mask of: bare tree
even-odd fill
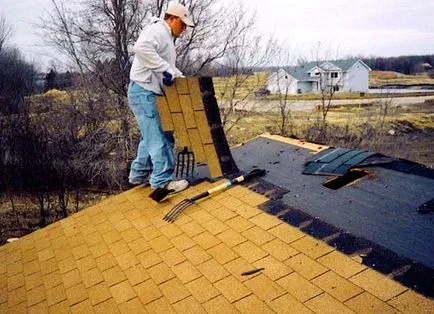
[[[125,96],[132,53],[131,48],[150,15],[161,16],[170,1],[166,0],[98,0],[90,2],[81,2],[80,5],[71,6],[74,2],[63,0],[51,0],[52,7],[42,21],[41,26],[45,34],[45,39],[67,56],[70,61],[82,71],[93,72],[106,87],[121,95]],[[250,31],[254,21],[252,15],[242,4],[236,3],[229,4],[220,0],[185,0],[179,2],[188,6],[195,24],[195,28],[190,28],[182,38],[177,39],[178,67],[187,75],[204,74],[214,62],[225,58],[243,34]]]
[[[264,85],[263,76],[254,71],[269,64],[277,54],[277,43],[273,36],[266,35],[258,33],[256,29],[256,13],[247,11],[243,5],[239,3],[232,7],[223,10],[224,16],[219,16],[209,25],[197,30],[197,38],[203,38],[203,42],[191,42],[189,53],[184,55],[183,63],[195,71],[195,74],[200,73],[215,76],[221,76],[216,81],[218,92],[216,96],[221,110],[222,123],[227,133],[244,118],[249,110],[254,110],[257,102],[254,96],[255,91]],[[192,59],[193,55],[197,55],[197,60]],[[222,24],[217,27],[218,20]],[[186,50],[189,46],[183,46]],[[216,43],[216,38],[220,39]]]
[[[12,37],[13,31],[12,27],[7,23],[5,18],[2,14],[2,16],[0,16],[0,54],[3,50],[3,49],[10,38]]]
[[[293,122],[292,117],[291,106],[292,102],[288,101],[289,91],[289,86],[291,85],[286,85],[279,94],[279,102],[278,104],[280,116],[280,123],[278,123],[278,127],[280,132],[280,135],[285,136],[289,135],[293,135]],[[294,79],[289,79],[292,80]]]
[[[255,12],[249,12],[242,3],[237,3],[223,4],[223,0],[189,0],[191,1],[184,1],[189,3],[195,25],[186,35],[180,38],[177,49],[178,53],[178,65],[186,74],[195,75],[206,73],[210,66],[216,62],[225,63],[228,56],[233,56],[234,49],[239,49],[244,45],[252,44],[246,40],[246,33],[250,32],[255,33]],[[250,40],[254,37],[250,35]]]
[[[321,68],[318,71],[319,77],[318,86],[320,94],[321,99],[319,110],[322,117],[321,122],[321,126],[323,133],[324,139],[327,126],[327,116],[331,108],[332,104],[332,100],[339,89],[340,82],[342,81],[343,76],[334,70],[333,67],[329,68],[327,63],[324,63],[318,66]]]
[[[36,70],[33,64],[26,61],[18,49],[6,47],[0,54],[0,105],[0,114],[9,115],[7,114],[23,112],[25,110],[24,105],[24,97],[32,93],[35,87],[36,74]]]
[[[332,64],[326,61],[339,59],[331,55],[330,49],[324,49],[322,43],[318,42],[313,47],[311,52],[315,67],[307,70],[311,70],[309,74],[312,80],[312,90],[320,93],[320,103],[316,106],[316,110],[321,114],[321,118],[319,122],[318,130],[319,132],[318,136],[315,140],[323,143],[327,137],[327,116],[331,108],[333,99],[335,95],[339,90],[344,78],[343,74]]]
[[[7,24],[6,19],[2,16],[0,16],[0,98],[0,115],[2,114],[9,115],[7,114],[22,112],[24,109],[24,97],[32,92],[33,92],[35,86],[36,70],[33,64],[26,61],[18,49],[7,45],[8,40],[12,37],[13,33],[11,26]]]
[[[326,122],[327,115],[330,109],[332,104],[332,100],[335,94],[339,90],[338,88],[344,76],[337,74],[335,67],[331,64],[327,63],[327,61],[330,57],[330,52],[325,52],[323,59],[321,56],[321,43],[317,43],[317,45],[313,48],[315,59],[316,67],[317,67],[311,75],[318,78],[316,84],[316,88],[320,93],[321,101],[319,110],[322,116],[322,126],[323,132],[326,132],[327,120]]]
[[[122,96],[126,96],[129,69],[131,65],[131,53],[129,49],[133,41],[137,38],[149,9],[139,0],[101,0],[81,3],[73,10],[70,2],[62,0],[51,0],[53,10],[47,10],[46,16],[41,22],[41,27],[46,35],[45,39],[67,57],[81,73],[93,73],[103,86]]]
[[[249,32],[241,34],[233,44],[228,47],[230,57],[226,58],[223,68],[227,76],[220,80],[224,83],[220,87],[220,92],[217,96],[221,110],[222,118],[222,123],[228,133],[242,119],[247,115],[248,111],[254,110],[261,100],[256,99],[255,92],[260,88],[264,87],[265,80],[263,74],[255,72],[255,69],[259,69],[265,65],[269,64],[276,54],[276,42],[274,38],[257,35],[252,36]]]
[[[298,89],[295,74],[297,67],[293,66],[295,54],[288,49],[280,48],[278,58],[279,69],[275,72],[272,75],[269,79],[269,83],[273,93],[278,97],[277,109],[279,114],[279,119],[277,123],[280,135],[285,136],[294,135],[293,123],[291,107],[292,103],[289,96],[297,93]],[[271,108],[274,110],[277,108]],[[299,58],[298,62],[300,62]]]

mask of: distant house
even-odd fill
[[[308,63],[302,66],[295,66],[280,68],[270,76],[267,82],[267,88],[271,93],[298,94],[313,92],[319,92],[325,89],[331,89],[336,92],[346,91],[349,92],[366,92],[369,87],[369,72],[371,69],[361,59],[350,59],[348,60],[324,61]]]

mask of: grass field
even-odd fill
[[[227,77],[214,77],[213,79],[216,95],[219,100],[224,101],[231,98],[240,99],[244,98],[251,99],[256,98],[253,93],[260,88],[266,88],[267,84],[267,80],[271,73],[265,72],[258,72],[251,75],[242,75]],[[428,74],[414,75],[407,75],[396,72],[382,71],[371,71],[369,74],[369,87],[380,87],[386,85],[404,85],[408,86],[424,84],[434,85],[434,79],[430,78]],[[300,95],[288,95],[288,100],[314,100],[319,99],[320,94],[316,93],[308,93]],[[355,93],[340,92],[334,94],[333,99],[357,99],[361,97],[359,92]],[[376,98],[385,95],[370,93],[364,95],[363,98]],[[278,95],[271,95],[262,98],[266,100],[277,100],[281,97]],[[411,96],[415,93],[401,93],[394,96],[397,97]]]
[[[387,85],[393,85],[395,84],[400,85],[404,85],[411,86],[409,85],[429,84],[434,85],[434,79],[429,77],[428,74],[412,75],[406,75],[401,73],[388,71],[371,71],[369,75],[369,86],[373,87],[377,87]]]
[[[267,80],[270,74],[265,72],[258,72],[251,75],[242,75],[227,77],[213,77],[213,82],[215,91],[217,98],[222,99],[227,99],[233,97],[238,98],[242,98],[247,96],[254,97],[254,93],[257,89],[261,88],[265,88],[267,84]],[[235,94],[232,92],[235,91]]]

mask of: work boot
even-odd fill
[[[175,194],[180,192],[188,188],[189,186],[189,182],[186,180],[179,180],[175,181],[170,181],[163,187],[166,189],[172,191],[168,194]]]
[[[149,195],[150,198],[157,202],[159,202],[163,200],[167,195],[178,193],[184,190],[189,187],[189,182],[186,180],[178,180],[176,181],[170,181],[163,186],[164,187],[154,188],[153,190]]]

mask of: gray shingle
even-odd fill
[[[301,66],[294,66],[284,67],[284,70],[295,78],[300,81],[307,81],[312,80],[308,73],[313,67],[319,66],[326,62],[331,63],[344,71],[348,71],[359,59],[344,59],[346,60],[323,61],[313,61]]]

